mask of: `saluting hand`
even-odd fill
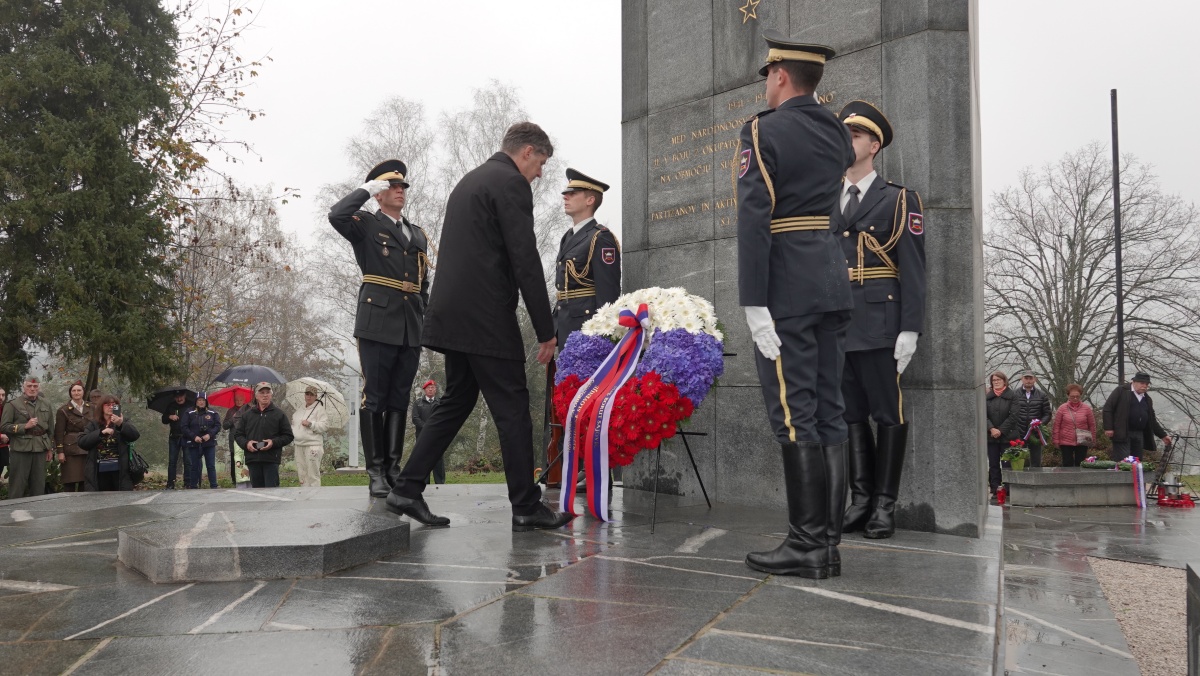
[[[389,189],[390,185],[389,181],[379,180],[371,180],[363,184],[360,188],[366,190],[372,197],[385,190]]]

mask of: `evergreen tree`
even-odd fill
[[[139,151],[171,112],[170,85],[176,69],[176,29],[171,15],[155,0],[6,0],[0,4],[0,154],[0,382],[11,383],[29,366],[25,347],[34,342],[67,359],[88,359],[88,388],[94,387],[97,370],[104,364],[125,376],[135,388],[145,388],[172,375],[168,248],[171,243],[171,205],[162,201],[156,169],[139,160]]]

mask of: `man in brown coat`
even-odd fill
[[[523,298],[539,343],[537,357],[540,364],[548,363],[555,351],[554,325],[534,229],[532,182],[541,176],[543,166],[554,151],[548,136],[538,125],[524,121],[507,129],[500,151],[461,179],[448,198],[440,245],[437,276],[426,312],[422,344],[445,355],[446,392],[424,427],[386,502],[389,509],[430,526],[446,526],[450,519],[432,514],[422,497],[428,478],[483,393],[499,433],[515,531],[560,527],[571,518],[544,505],[533,475],[533,432],[525,370],[526,354],[516,310],[518,294]]]

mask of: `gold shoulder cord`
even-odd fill
[[[585,279],[590,270],[590,266],[596,244],[600,235],[605,230],[597,230],[591,240],[587,260],[582,271],[576,271],[573,258],[565,261],[564,284],[563,290],[566,291],[570,288],[567,285],[568,275],[575,280],[578,285],[587,288],[593,288],[595,284]]]
[[[758,125],[758,118],[756,117],[752,123],[752,136],[757,162],[763,177],[764,182],[768,190],[771,200],[772,213],[774,212],[776,200],[773,184],[764,164],[760,147]]]
[[[735,198],[738,196],[738,190],[737,186],[738,176],[738,172],[740,168],[740,133],[735,149],[733,157],[733,161],[731,164],[731,171],[732,193]]]
[[[896,245],[904,230],[903,221],[899,221],[900,225],[897,227],[898,218],[907,214],[907,189],[902,188],[900,195],[897,199],[893,217],[893,228],[889,238],[885,244],[881,245],[875,237],[865,232],[859,232],[857,251],[858,257],[858,269],[856,277],[859,281],[860,285],[865,283],[864,275],[865,261],[864,246],[879,257],[890,271],[898,274],[899,270],[897,264],[887,255]],[[918,194],[918,203],[920,199]]]

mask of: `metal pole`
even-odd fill
[[[1116,286],[1117,367],[1119,384],[1125,384],[1124,336],[1122,251],[1121,218],[1119,145],[1118,140],[1118,120],[1117,91],[1114,87],[1111,91],[1111,113],[1113,169],[1112,173],[1113,189]]]

